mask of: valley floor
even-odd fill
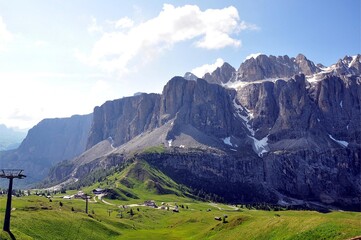
[[[143,206],[144,200],[139,199],[130,201],[123,201],[106,199],[104,203],[100,198],[92,198],[89,202],[89,215],[85,214],[85,201],[81,199],[64,199],[57,195],[50,200],[42,196],[14,197],[11,221],[11,231],[16,239],[92,239],[96,240],[103,239],[234,239],[347,239],[357,236],[361,236],[361,213],[355,212],[333,212],[325,214],[312,211],[268,211],[252,210],[225,205],[198,201],[173,195],[157,195],[155,201],[159,207],[163,201],[164,210]],[[2,227],[6,203],[6,196],[1,196],[0,201],[0,224]],[[11,239],[7,232],[0,232],[0,239]],[[171,211],[177,204],[180,212]],[[220,217],[220,220],[215,220],[215,217]]]

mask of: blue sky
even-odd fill
[[[314,62],[329,65],[346,55],[354,55],[361,52],[361,0],[302,0],[202,1],[122,1],[78,0],[70,1],[58,0],[40,1],[0,0],[0,122],[12,127],[29,128],[44,118],[63,117],[92,112],[93,107],[106,101],[131,95],[136,92],[161,92],[162,88],[171,77],[193,70],[199,73],[207,69],[206,64],[211,65],[225,61],[237,68],[248,55],[258,53],[295,56],[301,52]]]

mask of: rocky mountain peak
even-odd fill
[[[247,59],[246,61],[241,64],[237,72],[237,81],[245,81],[247,82],[272,78],[290,78],[297,74],[302,73],[306,75],[310,75],[321,71],[321,69],[315,65],[312,61],[308,60],[303,54],[298,54],[296,58],[291,58],[286,55],[277,57],[272,55],[269,56],[262,54],[254,58]]]
[[[194,81],[195,81],[199,78],[197,76],[190,72],[186,72],[183,78],[187,80]]]
[[[224,84],[230,81],[234,81],[236,74],[235,76],[236,71],[234,67],[232,67],[229,63],[225,62],[221,67],[219,67],[211,73],[206,73],[203,77],[207,82],[212,83],[220,84]]]
[[[343,75],[351,74],[352,75],[360,75],[361,71],[361,55],[359,54],[358,54],[354,56],[346,56],[342,59],[339,60],[336,64],[334,69],[338,74]]]
[[[306,75],[311,75],[317,73],[321,71],[321,69],[315,65],[312,61],[308,60],[304,55],[300,54],[298,54],[298,55],[295,60],[295,61],[299,68],[299,73],[302,73]]]

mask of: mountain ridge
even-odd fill
[[[253,201],[264,199],[271,202],[288,201],[287,199],[295,198],[305,201],[313,201],[349,209],[357,209],[361,201],[357,196],[361,193],[360,170],[361,128],[361,94],[361,77],[359,73],[360,55],[348,57],[329,67],[314,64],[303,55],[299,55],[295,58],[260,55],[245,61],[237,71],[227,64],[210,74],[206,79],[174,77],[164,87],[162,94],[143,94],[107,102],[95,108],[87,130],[89,135],[84,141],[87,151],[67,163],[52,170],[52,181],[56,182],[72,178],[81,178],[92,171],[106,169],[125,161],[133,155],[143,156],[145,161],[183,184],[224,196],[225,201]],[[143,154],[143,149],[162,146],[163,152]],[[235,81],[224,80],[229,77]]]

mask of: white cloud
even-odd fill
[[[49,44],[45,41],[41,40],[36,40],[38,41],[34,41],[36,42],[34,43],[36,47],[44,47]]]
[[[127,17],[123,17],[125,18],[122,18],[114,22],[115,26],[115,28],[121,29],[126,28],[130,28],[134,26],[134,21]]]
[[[103,32],[103,28],[100,25],[99,26],[95,17],[92,17],[91,19],[91,23],[88,27],[88,29],[87,29],[89,33]]]
[[[249,55],[244,59],[247,60],[252,58],[256,59],[259,55],[262,55],[262,53],[253,53]]]
[[[242,30],[260,30],[260,28],[256,25],[251,23],[247,23],[244,21],[242,21],[239,26],[239,29]]]
[[[211,73],[219,67],[220,67],[224,64],[224,60],[220,58],[218,58],[215,63],[211,64],[206,64],[199,67],[193,69],[191,72],[198,77],[201,78],[207,73]]]
[[[218,49],[226,47],[241,47],[241,41],[233,36],[246,29],[254,29],[255,25],[246,24],[244,21],[240,21],[237,9],[232,6],[221,9],[208,9],[204,11],[200,10],[198,6],[194,5],[187,5],[180,7],[175,7],[169,4],[164,4],[161,12],[155,17],[136,25],[132,20],[126,17],[109,23],[113,23],[113,28],[109,31],[104,31],[101,37],[95,43],[90,53],[86,54],[77,50],[74,54],[79,60],[88,65],[98,67],[108,72],[116,72],[120,75],[125,74],[135,69],[139,64],[143,64],[153,59],[162,52],[170,48],[175,44],[180,42],[193,40],[194,47],[209,49]],[[93,19],[93,25],[98,26],[95,19]],[[91,29],[101,29],[98,27],[94,27]]]
[[[13,38],[13,36],[11,32],[9,32],[1,16],[0,17],[0,52],[6,50],[6,46]]]
[[[118,97],[119,92],[119,88],[111,87],[110,80],[103,80],[102,76],[95,75],[69,74],[50,72],[30,72],[26,73],[10,72],[8,73],[0,72],[0,79],[2,79],[0,91],[0,122],[11,127],[30,128],[45,118],[64,117],[68,117],[74,114],[84,114],[91,113],[94,107],[103,103],[107,100]],[[79,79],[86,80],[81,82]]]

